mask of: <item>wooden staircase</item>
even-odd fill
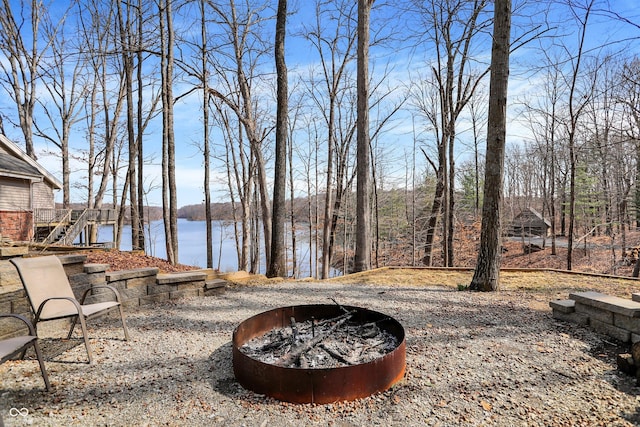
[[[98,224],[115,224],[115,211],[107,209],[67,209],[65,210],[56,210],[52,212],[45,210],[40,210],[36,215],[42,218],[46,218],[36,220],[36,230],[40,229],[46,230],[46,234],[35,232],[36,240],[45,245],[53,245],[72,246],[75,240],[89,225]]]
[[[68,215],[64,218],[65,220],[58,223],[45,239],[43,243],[48,245],[51,244],[58,244],[68,246],[72,245],[77,236],[79,235],[87,224],[87,208],[78,215],[73,215],[74,211],[69,209]]]

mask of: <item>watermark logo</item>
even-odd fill
[[[11,417],[15,417],[20,416],[25,417],[29,414],[29,410],[26,408],[21,408],[19,409],[14,407],[10,409],[9,414]]]

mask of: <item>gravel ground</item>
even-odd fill
[[[33,360],[10,362],[0,365],[0,413],[6,425],[99,426],[165,425],[284,426],[316,425],[331,426],[423,426],[494,425],[498,426],[633,425],[640,424],[640,391],[635,380],[615,370],[616,344],[584,328],[551,319],[550,309],[536,310],[530,294],[514,291],[487,294],[462,292],[440,287],[350,285],[322,282],[283,282],[260,286],[234,286],[221,296],[184,299],[127,311],[132,341],[122,341],[122,330],[113,318],[91,323],[90,331],[97,364],[86,365],[86,354],[80,340],[63,341],[41,338],[47,366],[54,391],[46,394],[37,365]],[[286,404],[243,389],[234,379],[231,361],[231,334],[239,322],[255,314],[284,305],[328,303],[330,297],[343,304],[366,307],[393,316],[404,325],[407,338],[407,373],[405,379],[387,391],[358,401],[323,405]],[[26,408],[21,415],[10,408]]]

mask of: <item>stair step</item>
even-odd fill
[[[225,293],[227,286],[228,282],[222,279],[213,279],[205,281],[205,295],[220,295]]]
[[[220,279],[210,279],[212,280],[207,280],[205,283],[205,289],[209,290],[211,289],[222,288],[226,287],[228,283],[226,280]]]
[[[553,309],[566,314],[573,313],[575,310],[575,300],[568,299],[570,300],[558,300],[550,301],[549,305]]]

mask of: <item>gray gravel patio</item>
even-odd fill
[[[612,425],[628,426],[640,424],[640,391],[635,380],[615,370],[616,343],[585,328],[551,319],[551,309],[537,310],[530,307],[528,293],[514,291],[486,294],[463,292],[439,286],[384,286],[311,281],[286,281],[257,286],[233,286],[220,296],[188,298],[127,310],[127,321],[132,339],[124,342],[118,322],[110,318],[90,323],[90,334],[97,364],[88,366],[81,339],[62,341],[48,337],[40,338],[54,392],[46,393],[35,360],[9,362],[0,366],[0,411],[5,425],[98,426],[166,425],[283,426],[318,425],[352,426],[493,425],[499,426]],[[355,401],[323,405],[283,403],[243,389],[233,378],[231,355],[231,331],[246,318],[269,309],[288,305],[329,303],[331,297],[343,304],[360,306],[391,315],[403,324],[407,338],[407,377],[386,392]]]

